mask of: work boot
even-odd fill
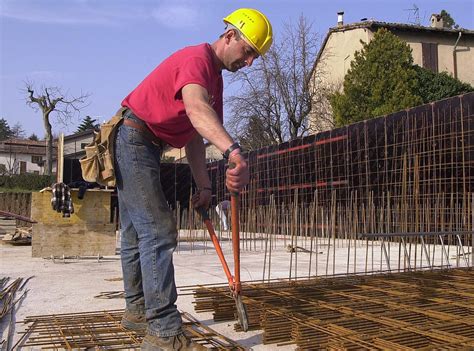
[[[141,351],[169,351],[173,350],[186,351],[197,351],[208,350],[207,348],[197,343],[193,342],[189,339],[182,333],[182,334],[177,335],[169,337],[161,337],[147,334],[144,338],[141,345]]]
[[[126,309],[123,315],[121,322],[121,326],[124,328],[128,330],[135,331],[145,331],[147,327],[147,324],[145,315],[140,313],[132,312],[127,309]]]

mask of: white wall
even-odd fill
[[[81,137],[76,138],[72,140],[65,140],[64,145],[64,154],[65,156],[76,153],[84,149],[84,148],[81,147],[81,144],[87,144],[91,143],[93,139],[93,135],[89,134]]]
[[[33,173],[37,172],[39,174],[44,174],[44,167],[41,167],[36,164],[31,162],[33,156],[22,154],[12,154],[0,153],[0,163],[6,166],[7,171],[13,170],[14,175],[20,173],[20,161],[26,162],[26,173]],[[53,173],[56,169],[56,162],[53,162]],[[45,156],[42,156],[42,159],[45,160]]]

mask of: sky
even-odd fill
[[[337,11],[344,11],[344,24],[353,23],[365,18],[388,22],[429,24],[430,15],[445,9],[460,26],[467,29],[474,29],[474,0],[298,0],[262,0],[246,1],[212,0],[0,0],[0,118],[5,118],[11,127],[19,122],[27,137],[33,133],[42,138],[44,131],[41,113],[26,105],[26,95],[24,91],[27,81],[37,87],[60,87],[70,98],[89,93],[88,105],[66,125],[59,124],[52,114],[53,133],[57,135],[62,132],[66,135],[73,134],[84,117],[88,115],[101,122],[110,118],[120,106],[121,101],[165,58],[180,48],[205,42],[213,43],[224,30],[223,18],[236,9],[242,7],[256,8],[265,14],[273,25],[275,41],[286,25],[296,22],[302,14],[311,24],[322,42],[330,27],[337,26]],[[224,83],[228,94],[234,89]]]

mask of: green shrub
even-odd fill
[[[461,82],[461,81],[451,76],[447,72],[436,73],[416,65],[413,66],[417,74],[418,85],[415,89],[415,94],[421,97],[424,103],[427,103],[463,94],[469,92],[474,91],[474,89],[470,84]]]
[[[6,175],[0,176],[0,187],[10,189],[36,190],[40,190],[46,187],[50,186],[55,182],[56,176],[52,175],[23,174],[19,175]]]

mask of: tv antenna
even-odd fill
[[[419,7],[415,4],[413,4],[413,8],[408,9],[404,9],[404,11],[408,11],[411,13],[409,13],[407,22],[413,24],[417,25],[421,25],[421,22],[419,12]],[[411,20],[411,18],[413,15],[413,20]]]

